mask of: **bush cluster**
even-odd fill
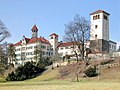
[[[49,57],[44,57],[38,61],[37,65],[40,66],[45,66],[43,67],[51,65],[53,63],[50,59]]]
[[[103,65],[111,63],[111,61],[105,61],[101,62],[101,65]]]
[[[36,66],[31,62],[26,62],[26,63],[23,67],[23,65],[19,67],[15,70],[16,71],[9,74],[8,75],[6,79],[8,81],[21,81],[35,77],[39,74],[43,72],[45,69],[45,67],[43,66],[39,66],[41,65]]]
[[[85,73],[88,77],[92,77],[97,76],[96,67],[93,68],[92,67],[88,68],[85,72]]]

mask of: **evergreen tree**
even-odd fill
[[[8,53],[9,63],[10,63],[14,64],[12,63],[17,61],[16,60],[15,48],[13,44],[10,44],[8,48]]]

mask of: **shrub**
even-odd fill
[[[88,77],[92,77],[97,76],[96,70],[95,66],[94,68],[89,67],[91,68],[88,68],[85,72],[85,73]]]
[[[101,65],[103,65],[111,63],[111,61],[105,61],[101,62]]]
[[[37,65],[39,65],[39,64],[44,66],[48,66],[52,64],[52,62],[49,57],[44,57],[42,58],[38,61]]]
[[[15,73],[13,72],[8,75],[6,79],[8,81],[21,81],[35,77],[39,74],[45,70],[45,67],[40,66],[42,67],[38,66],[35,66],[32,62],[28,62],[23,66],[18,67],[15,71]]]
[[[6,79],[8,81],[16,81],[16,77],[14,73],[15,72],[10,72],[12,73],[9,73]]]

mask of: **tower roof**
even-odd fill
[[[57,37],[59,36],[55,33],[53,33],[49,36],[53,36]]]
[[[38,31],[38,29],[36,25],[34,25],[31,30],[34,31]]]
[[[89,14],[91,15],[101,13],[106,13],[104,14],[111,15],[103,10],[98,10]]]

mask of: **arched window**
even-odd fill
[[[96,14],[95,19],[97,19],[97,15]]]
[[[95,16],[93,16],[93,20],[95,20]]]
[[[98,19],[100,19],[100,15],[98,15]]]

